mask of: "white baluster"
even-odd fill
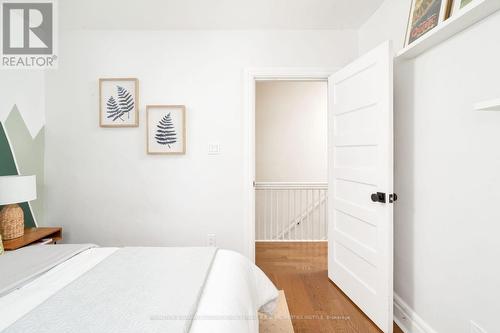
[[[304,191],[300,191],[301,197],[301,207],[300,211],[301,225],[301,235],[300,239],[303,240],[304,238],[304,232],[305,232],[303,216],[304,210],[303,205],[304,207],[304,202],[305,200],[306,202],[307,198],[304,199]]]
[[[317,205],[316,196],[316,190],[313,189],[311,192],[312,192],[312,212],[311,210],[312,218],[312,232],[310,240],[315,240],[316,238],[316,228],[317,230],[316,223],[317,223],[316,218],[316,203]]]
[[[275,239],[278,240],[280,239],[279,236],[280,227],[281,223],[281,209],[282,205],[280,192],[282,191],[278,190],[280,189],[276,190],[276,234]]]
[[[276,223],[276,219],[275,216],[276,212],[274,208],[276,204],[276,198],[274,197],[275,193],[275,190],[271,190],[271,228],[270,232],[271,236],[269,239],[272,240],[274,240],[274,232],[273,234],[274,228],[274,223]]]
[[[266,189],[264,189],[265,198],[264,200],[265,204],[264,207],[265,217],[264,236],[264,240],[267,240],[268,238],[268,233],[267,229],[270,221],[269,222],[268,215],[268,190]]]
[[[328,194],[329,194],[327,190],[326,189],[324,195],[325,195],[324,214],[324,239],[328,239],[328,206],[329,198]]]
[[[297,238],[297,227],[296,223],[297,209],[297,191],[295,188],[293,191],[294,198],[293,211],[293,224],[294,222],[293,228],[292,230],[294,234],[293,236],[293,240],[296,240]]]
[[[306,240],[310,240],[312,239],[313,229],[313,225],[312,221],[313,219],[312,212],[313,190],[308,190],[307,193],[308,202],[307,211],[308,223],[309,227],[308,230],[308,235]]]

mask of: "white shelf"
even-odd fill
[[[478,111],[500,111],[500,98],[498,99],[496,99],[482,102],[474,104],[474,109]]]
[[[399,59],[412,59],[433,47],[439,44],[472,25],[478,22],[497,11],[500,9],[500,0],[475,0],[475,1],[466,6],[457,14],[451,17],[436,27],[408,46],[397,53],[396,57]]]

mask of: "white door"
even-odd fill
[[[329,78],[330,109],[329,114],[329,206],[329,249],[328,276],[378,327],[385,332],[392,332],[393,312],[393,244],[393,177],[393,61],[390,41],[386,42],[336,73]]]

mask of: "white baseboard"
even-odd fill
[[[396,294],[394,294],[394,320],[399,327],[406,333],[438,333],[433,329],[419,316]]]

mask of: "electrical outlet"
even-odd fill
[[[471,319],[470,324],[470,332],[473,333],[488,333],[483,329],[477,324],[473,321]]]
[[[216,234],[208,234],[207,237],[207,246],[212,247],[216,247]]]

